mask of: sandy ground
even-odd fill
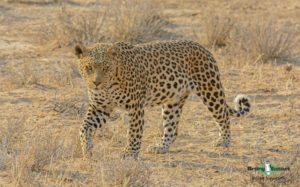
[[[104,158],[109,163],[119,163],[118,158],[126,142],[126,115],[117,110],[115,116],[95,137],[94,159],[103,161],[99,163],[82,161],[77,138],[79,128],[88,101],[84,83],[77,72],[72,47],[46,50],[39,38],[40,28],[53,20],[60,7],[57,3],[17,3],[1,2],[0,8],[0,127],[2,135],[0,161],[0,186],[110,186],[118,183],[105,184],[105,171],[101,169]],[[161,112],[160,107],[149,108],[146,112],[146,127],[139,161],[148,173],[148,186],[245,186],[280,185],[299,186],[299,176],[293,176],[293,172],[299,174],[300,126],[300,77],[299,58],[292,66],[292,71],[287,71],[285,65],[244,63],[226,56],[223,50],[212,50],[219,64],[228,103],[233,106],[232,100],[239,92],[250,96],[253,108],[251,114],[244,118],[232,119],[232,132],[233,146],[228,149],[218,148],[212,146],[218,134],[217,127],[208,111],[198,98],[191,96],[185,106],[180,125],[180,134],[168,154],[156,155],[147,153],[146,148],[160,140]],[[182,0],[177,2],[169,1],[164,5],[164,15],[175,25],[170,29],[175,33],[179,33],[186,38],[192,38],[195,27],[201,25],[207,16],[226,14],[241,20],[253,20],[272,17],[283,27],[293,26],[296,31],[296,44],[294,52],[300,55],[300,1],[295,0],[279,1],[272,0],[260,1],[256,0],[239,1],[235,0],[230,2],[223,0],[204,1]],[[4,135],[13,137],[7,139],[12,142],[15,151],[36,143],[34,137],[42,134],[40,141],[53,142],[52,138],[58,141],[64,141],[63,151],[64,159],[54,159],[36,171],[32,170],[28,178],[19,175],[25,175],[17,165],[18,158],[21,164],[27,161],[6,151]],[[261,182],[250,179],[254,176],[264,176],[255,172],[247,171],[247,166],[257,167],[265,160],[269,160],[277,165],[290,167],[291,172],[279,172],[275,176],[284,176],[283,180],[274,179],[270,182],[266,180]],[[68,8],[75,10],[81,8],[88,9],[93,7],[94,3],[82,3],[77,0],[67,4]],[[118,166],[114,166],[113,171],[119,173]]]

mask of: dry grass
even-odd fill
[[[66,146],[64,139],[60,139],[62,134],[56,134],[50,133],[41,129],[37,126],[27,124],[34,122],[29,120],[25,117],[14,120],[7,120],[3,130],[0,136],[1,138],[1,153],[5,155],[6,160],[5,165],[6,168],[10,168],[10,175],[11,179],[14,183],[14,185],[19,186],[36,185],[36,179],[38,176],[38,172],[42,171],[44,167],[54,161],[60,160],[68,157],[72,157],[72,153],[74,152],[73,148],[70,144]],[[25,128],[31,127],[29,131]]]
[[[14,186],[43,186],[47,180],[47,176],[56,179],[51,182],[57,185],[62,185],[67,182],[73,185],[83,185],[92,186],[96,185],[107,186],[149,186],[151,173],[145,163],[132,160],[121,160],[120,157],[114,157],[107,153],[108,147],[102,147],[103,152],[98,155],[97,162],[80,160],[76,163],[83,164],[86,171],[92,174],[87,181],[83,174],[77,181],[77,176],[66,170],[58,173],[52,163],[61,162],[65,160],[73,160],[80,155],[80,151],[79,140],[76,132],[70,131],[55,133],[54,131],[50,132],[40,127],[33,124],[34,122],[28,116],[14,120],[7,119],[0,134],[0,153],[1,157],[0,162],[0,171],[8,170],[9,174],[10,180]]]
[[[61,0],[3,0],[6,2],[10,3],[14,3],[29,4],[39,4],[43,5],[55,3],[60,3],[63,1]]]
[[[7,67],[6,70],[9,75],[0,87],[0,90],[13,90],[18,88],[33,87],[44,87],[46,88],[66,86],[73,88],[75,84],[78,84],[78,78],[80,81],[80,76],[77,65],[73,60],[65,60],[61,59],[61,60],[46,61],[42,62],[44,66],[43,71],[37,70],[39,65],[35,62],[31,62],[23,63],[17,66],[12,65]],[[50,64],[51,67],[47,68]]]
[[[45,76],[42,78],[41,78],[45,84],[50,84],[62,86],[69,86],[73,88],[76,83],[76,79],[79,79],[81,76],[79,72],[78,67],[75,61],[67,61],[62,59],[62,60],[55,61],[53,67],[55,67],[54,73],[53,75],[53,71],[47,76],[43,75]]]
[[[257,63],[262,62],[286,61],[294,56],[293,52],[299,53],[299,24],[295,13],[300,5],[298,1],[290,0],[274,3],[268,0],[260,2],[259,7],[252,1],[207,1],[199,3],[193,0],[184,2],[164,1],[163,8],[150,1],[121,1],[71,0],[75,3],[56,4],[49,0],[48,3],[0,3],[0,34],[0,105],[0,186],[194,186],[299,186],[299,139],[300,135],[299,116],[300,112],[299,93],[299,64],[293,63],[283,66],[273,63]],[[227,149],[213,147],[218,131],[213,119],[198,97],[188,100],[184,107],[179,129],[179,136],[168,154],[160,155],[146,153],[146,149],[160,140],[160,128],[162,123],[160,107],[148,108],[145,114],[145,128],[141,153],[138,161],[121,160],[120,155],[126,143],[126,132],[129,120],[117,118],[124,115],[114,115],[112,120],[95,134],[93,156],[89,161],[82,160],[78,131],[83,116],[88,105],[85,84],[78,74],[74,53],[70,49],[78,40],[87,43],[114,41],[129,41],[134,43],[165,39],[165,30],[191,37],[194,23],[200,24],[202,31],[198,33],[200,42],[211,47],[221,72],[222,83],[225,89],[228,104],[232,106],[231,100],[239,91],[251,97],[253,109],[250,115],[245,118],[232,118],[231,124],[233,146]],[[271,181],[267,178],[261,181],[251,180],[251,176],[263,176],[246,170],[247,166],[258,166],[265,158],[282,167],[290,166],[291,172],[279,172],[270,177],[280,176],[284,179]],[[258,24],[249,15],[249,11],[254,18],[266,13],[279,14],[276,23]],[[56,50],[47,50],[48,54],[33,54],[38,49],[49,43],[55,43]],[[206,16],[212,6],[219,14],[228,15],[223,17],[213,15],[209,20]],[[36,41],[37,35],[44,39],[42,46]],[[45,31],[34,34],[41,26],[45,27]],[[293,25],[296,32],[292,32],[289,26]],[[169,20],[173,23],[172,27],[168,27]],[[55,16],[59,8],[59,16]]]
[[[167,23],[163,17],[162,10],[159,6],[159,2],[157,1],[153,2],[145,0],[136,0],[126,1],[118,0],[113,2],[109,8],[111,17],[111,20],[108,25],[108,31],[112,41],[124,41],[134,43],[141,43],[156,40],[161,38],[166,31],[164,29]]]
[[[74,45],[77,43],[82,42],[86,44],[99,42],[104,41],[105,37],[104,34],[105,30],[104,27],[104,23],[106,16],[105,12],[102,12],[96,9],[96,10],[83,11],[83,12],[78,11],[74,12],[68,11],[68,7],[62,6],[59,14],[56,21],[53,23],[50,22],[47,26],[42,28],[42,34],[41,38],[44,43],[47,43],[54,40],[54,43],[59,45],[56,47],[60,47]]]
[[[226,16],[213,16],[209,15],[205,20],[205,24],[203,25],[204,29],[205,36],[204,40],[205,45],[209,47],[209,48],[220,47],[228,46],[230,39],[231,33],[234,28],[234,22],[230,17]]]
[[[151,174],[149,169],[143,162],[139,162],[131,160],[120,160],[119,158],[115,159],[105,156],[98,164],[94,165],[93,169],[95,174],[95,179],[99,179],[99,182],[101,182],[101,186],[135,186],[148,186],[151,184],[150,179]]]
[[[295,31],[290,28],[278,28],[274,22],[270,21],[263,21],[265,22],[245,24],[246,26],[238,26],[235,34],[235,38],[231,39],[235,42],[232,43],[233,47],[238,46],[241,51],[248,55],[250,55],[253,61],[258,62],[266,63],[271,62],[284,62],[293,60],[294,55],[293,52],[295,45]]]
[[[26,64],[21,68],[15,69],[13,68],[14,77],[15,84],[17,84],[21,87],[30,85],[35,84],[37,84],[39,80],[36,73],[34,69],[31,65],[27,64]]]
[[[107,42],[122,41],[134,43],[141,43],[160,39],[166,35],[165,26],[169,23],[163,18],[162,9],[158,8],[157,3],[154,7],[152,2],[145,0],[140,1],[138,0],[125,1],[121,0],[113,1],[103,9],[99,7],[94,10],[87,10],[69,11],[67,7],[65,6],[60,7],[60,13],[55,22],[48,24],[45,28],[43,25],[41,39],[43,43],[51,43],[53,46],[53,40],[56,47],[69,46],[79,42],[86,44],[101,42]]]
[[[248,21],[240,22],[237,18],[233,18],[225,15],[221,16],[210,16],[213,14],[208,14],[203,24],[200,25],[202,32],[194,30],[194,36],[198,41],[209,48],[213,49],[216,47],[227,47],[226,52],[230,54],[228,56],[232,55],[241,58],[247,59],[255,63],[260,62],[264,63],[271,62],[287,62],[295,60],[294,48],[295,46],[295,36],[296,30],[290,27],[281,28],[273,21],[260,21],[259,23],[252,21]]]

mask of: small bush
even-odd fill
[[[110,7],[110,14],[112,18],[109,24],[108,23],[109,32],[108,32],[112,41],[124,41],[134,43],[140,43],[159,39],[165,32],[164,29],[167,23],[163,18],[161,9],[157,5],[158,2],[149,1],[145,0],[130,0],[126,1],[118,0],[117,1],[113,1]]]
[[[49,41],[55,41],[56,47],[69,46],[79,42],[86,44],[92,43],[103,42],[126,41],[124,42],[138,43],[156,40],[163,37],[167,33],[163,28],[169,23],[163,19],[162,13],[160,9],[153,1],[141,0],[143,1],[135,0],[130,0],[126,1],[120,0],[116,1],[112,1],[111,4],[105,7],[98,7],[98,9],[93,11],[81,11],[71,12],[65,7],[61,7],[59,15],[54,21],[49,23],[46,27],[42,29],[42,34],[41,38],[43,43],[49,43]]]
[[[227,46],[229,42],[231,31],[232,31],[234,27],[234,23],[231,18],[227,17],[223,17],[215,16],[214,17],[208,16],[204,25],[203,31],[204,33],[203,40],[202,40],[206,46],[210,48]],[[195,33],[197,38],[199,38],[199,33]]]
[[[54,41],[54,43],[58,45],[58,47],[74,45],[76,43],[80,42],[84,42],[85,44],[90,43],[102,41],[104,39],[103,28],[104,21],[106,17],[104,13],[98,10],[90,11],[92,10],[82,12],[78,11],[74,13],[75,12],[68,11],[66,7],[61,7],[60,12],[54,23],[49,23],[42,31],[42,35],[41,39],[46,43],[50,41]]]
[[[73,153],[72,148],[66,147],[64,140],[60,136],[56,136],[51,133],[44,131],[41,132],[36,130],[28,135],[32,138],[27,137],[23,143],[21,148],[15,150],[11,156],[11,167],[10,174],[11,172],[11,177],[15,185],[19,186],[25,186],[34,184],[38,184],[37,178],[40,176],[38,174],[44,171],[44,167],[54,161],[63,159],[67,157],[71,157]]]
[[[277,27],[273,22],[269,21],[270,22],[263,22],[259,24],[255,23],[256,24],[247,24],[246,26],[242,26],[236,31],[235,40],[234,44],[233,42],[233,47],[237,47],[239,46],[242,51],[250,55],[251,58],[256,62],[262,62],[262,63],[283,61],[287,60],[291,60],[293,55],[292,52],[295,43],[294,40],[294,33],[289,29],[285,30]]]

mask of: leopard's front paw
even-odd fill
[[[92,151],[93,145],[91,143],[87,144],[86,143],[82,143],[82,151],[83,159],[87,160],[92,158]]]
[[[138,152],[134,151],[129,148],[125,148],[122,155],[122,159],[129,159],[130,160],[131,159],[136,160],[138,157]]]
[[[169,149],[161,145],[156,145],[158,146],[152,146],[148,147],[147,151],[148,153],[163,154],[167,153]]]
[[[90,150],[84,150],[82,151],[83,159],[86,160],[90,160],[92,157],[92,151]]]

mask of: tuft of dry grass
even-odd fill
[[[42,29],[41,39],[43,43],[47,43],[50,41],[54,41],[55,47],[69,46],[80,42],[87,44],[101,42],[109,42],[122,41],[134,43],[141,43],[160,39],[166,35],[165,27],[169,23],[163,18],[162,11],[158,6],[154,6],[152,2],[145,0],[140,1],[136,0],[126,1],[118,0],[116,1],[112,1],[108,6],[92,10],[85,11],[85,10],[73,12],[68,10],[65,6],[60,7],[60,12],[57,18],[54,22],[50,22],[47,26]]]
[[[264,63],[271,62],[279,62],[288,61],[293,59],[293,48],[295,45],[295,32],[288,28],[283,29],[277,27],[275,23],[271,21],[266,21],[258,24],[256,23],[250,23],[245,26],[240,26],[236,31],[234,41],[236,41],[232,43],[233,47],[239,47],[245,54],[249,54],[251,58],[255,62],[260,62]]]
[[[0,145],[1,149],[0,154],[4,156],[0,161],[0,168],[10,168],[10,177],[14,184],[14,185],[19,186],[36,185],[38,184],[37,179],[39,177],[37,173],[41,172],[45,166],[49,164],[54,161],[61,160],[68,157],[72,157],[75,150],[74,146],[65,143],[64,139],[61,138],[63,134],[58,134],[50,133],[37,126],[31,125],[30,124],[31,128],[28,132],[28,123],[32,123],[34,122],[24,117],[15,120],[13,119],[6,120],[4,128],[0,135],[1,141]]]
[[[69,171],[71,168],[65,168],[61,173],[57,173],[56,169],[52,165],[66,160],[75,159],[78,155],[80,151],[79,140],[77,134],[77,130],[65,131],[57,133],[44,129],[39,125],[34,125],[34,120],[28,116],[19,118],[15,120],[13,118],[7,119],[3,125],[3,129],[0,133],[0,171],[8,171],[10,179],[13,185],[18,186],[42,186],[47,182],[45,178],[50,177],[54,177],[58,185],[63,185],[68,183],[74,185],[84,184],[86,186],[92,186],[101,184],[101,186],[149,186],[151,173],[149,168],[144,162],[133,160],[122,160],[107,153],[107,149],[109,145],[103,147],[104,153],[99,154],[96,162],[92,160],[86,161],[80,160],[77,164],[83,164],[85,168],[91,175],[89,177],[93,180],[88,180],[82,175],[77,175]]]
[[[5,167],[10,168],[11,177],[15,184],[16,185],[20,185],[20,183],[27,183],[32,180],[31,172],[29,172],[25,169],[24,164],[24,160],[20,160],[18,156],[22,155],[18,150],[18,143],[23,137],[24,128],[24,124],[25,118],[21,118],[14,120],[15,119],[6,120],[0,135],[1,141],[1,150],[2,154],[4,154],[7,159],[5,161]]]
[[[165,32],[164,28],[167,23],[164,19],[162,13],[162,9],[156,5],[152,2],[145,0],[136,0],[126,1],[119,0],[115,1],[112,1],[111,5],[109,8],[110,12],[111,20],[108,25],[108,32],[110,36],[112,41],[124,41],[134,43],[141,43],[156,40],[160,38]]]
[[[102,183],[101,186],[137,186],[149,186],[150,184],[150,179],[151,173],[148,167],[143,162],[132,160],[120,160],[119,158],[115,159],[110,158],[106,156],[104,160],[103,157],[100,163],[95,164],[93,168],[95,176],[93,177],[100,179],[101,183]]]
[[[58,15],[54,23],[50,22],[43,30],[42,28],[41,37],[42,41],[46,43],[50,41],[54,40],[54,43],[58,45],[58,47],[74,45],[75,43],[82,42],[86,44],[99,42],[104,40],[104,31],[103,27],[106,16],[105,11],[104,13],[98,10],[80,11],[73,12],[68,10],[66,7],[62,6]]]
[[[226,17],[217,16],[213,16],[209,15],[211,16],[207,16],[206,20],[203,25],[203,31],[204,35],[202,40],[199,33],[194,31],[194,33],[197,39],[201,41],[205,45],[210,48],[219,47],[224,47],[229,45],[230,38],[231,34],[231,32],[234,28],[234,22],[230,17],[224,16]]]
[[[15,76],[14,74],[15,78],[14,80],[22,87],[29,85],[37,84],[39,81],[39,80],[35,71],[32,66],[26,63],[27,64],[24,64],[23,68],[18,70],[13,68],[14,70]]]
[[[5,154],[9,154],[13,153],[16,148],[16,146],[22,137],[22,134],[25,129],[24,128],[24,121],[26,121],[28,119],[24,116],[20,116],[16,119],[12,118],[3,120],[3,124],[1,129],[0,136],[1,149]]]
[[[75,151],[74,146],[66,145],[63,138],[62,140],[61,135],[48,134],[44,131],[42,131],[39,134],[38,131],[33,131],[29,136],[33,138],[26,138],[22,148],[18,149],[15,153],[12,154],[11,161],[11,168],[10,172],[12,180],[15,184],[20,186],[25,185],[39,184],[39,175],[46,172],[45,167],[53,162],[63,160],[69,157],[73,157],[74,151]]]
[[[8,78],[6,78],[0,86],[0,91],[5,90],[11,90],[19,88],[29,87],[33,85],[36,85],[40,83],[40,78],[37,73],[37,72],[33,66],[31,65],[33,64],[25,63],[27,64],[22,64],[18,66],[11,66],[6,68],[6,70],[8,73]]]

